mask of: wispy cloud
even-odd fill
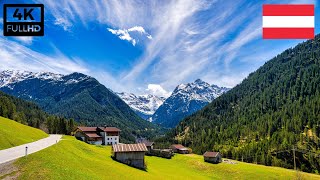
[[[75,0],[60,0],[52,1],[34,0],[40,3],[45,3],[48,20],[53,21],[53,25],[57,26],[68,32],[72,32],[78,28],[86,28],[91,30],[89,25],[95,23],[121,39],[130,42],[135,46],[138,42],[142,44],[142,55],[133,59],[127,68],[119,70],[118,76],[112,76],[104,70],[84,63],[80,58],[70,58],[62,53],[51,56],[41,54],[18,44],[14,44],[20,51],[15,51],[8,46],[13,43],[1,42],[0,59],[6,58],[13,62],[1,67],[15,66],[21,67],[27,63],[31,69],[42,69],[40,67],[62,72],[75,71],[85,72],[96,77],[112,89],[124,91],[134,91],[149,84],[159,85],[158,89],[166,89],[170,91],[178,84],[192,81],[198,78],[202,78],[210,83],[231,87],[237,84],[246,76],[264,62],[266,57],[271,57],[273,53],[277,53],[278,47],[271,46],[268,42],[260,40],[261,32],[261,15],[262,1],[248,1],[242,0],[236,1],[228,0],[224,1],[196,0],[180,0],[152,1],[134,0],[130,1],[122,0],[114,0],[102,1],[96,0],[79,2]],[[283,0],[282,3],[316,3],[316,0]],[[252,54],[254,46],[260,46],[264,49]],[[293,44],[283,43],[280,50]],[[150,88],[141,88],[147,92],[151,92]],[[28,45],[28,39],[24,39],[24,45]],[[276,0],[271,0],[267,3],[276,3]],[[239,68],[239,67],[247,66],[251,68]],[[0,60],[2,64],[6,60]],[[253,67],[252,61],[256,62]]]
[[[134,27],[127,29],[120,29],[116,30],[116,29],[107,28],[111,33],[118,36],[121,40],[125,40],[131,42],[134,47],[138,41],[130,35],[130,32],[137,32],[141,34],[142,35],[147,35],[145,36],[149,39],[152,39],[152,36],[146,32],[144,28],[140,26],[134,26]]]
[[[32,44],[33,40],[33,37],[31,36],[14,36],[15,39],[23,43],[24,44],[28,45]]]

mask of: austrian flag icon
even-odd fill
[[[266,39],[314,39],[314,30],[315,26],[314,17],[314,5],[309,4],[299,5],[288,5],[280,4],[282,5],[268,4],[264,4],[263,7],[263,38]]]

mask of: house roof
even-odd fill
[[[95,133],[85,133],[85,135],[91,138],[103,138]]]
[[[97,127],[79,127],[77,128],[84,132],[96,132]]]
[[[115,144],[112,146],[113,150],[113,152],[144,152],[148,151],[145,144],[141,143],[137,144]]]
[[[181,149],[185,148],[183,145],[179,144],[174,144],[170,146],[176,149]]]
[[[115,127],[79,127],[77,128],[84,132],[96,132],[97,130],[97,128],[101,130],[101,131],[108,132],[120,132],[121,130]]]
[[[147,141],[143,141],[143,143],[147,146],[151,146],[155,143],[153,142]]]
[[[99,129],[105,132],[120,132],[121,130],[115,127],[99,127]]]
[[[218,157],[216,156],[221,153],[217,152],[208,152],[208,151],[204,153],[203,156],[208,157]]]

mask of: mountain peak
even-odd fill
[[[163,97],[159,97],[155,95],[150,94],[142,95],[136,95],[132,93],[129,93],[124,92],[120,93],[116,93],[119,97],[131,107],[138,115],[144,119],[148,119],[158,108],[164,102],[165,98]]]
[[[211,85],[208,83],[199,79],[194,82],[185,84],[181,84],[177,86],[170,97],[166,99],[164,103],[157,110],[152,117],[152,120],[156,123],[160,124],[165,127],[173,127],[181,120],[185,117],[197,111],[228,90],[230,90],[226,88],[222,88],[215,85]]]
[[[194,84],[195,83],[198,84],[207,83],[203,81],[204,80],[199,79],[195,80]]]

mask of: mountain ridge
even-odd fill
[[[73,118],[80,123],[92,126],[102,126],[100,125],[117,126],[122,130],[124,140],[134,142],[135,136],[147,136],[157,130],[156,126],[138,117],[124,101],[107,88],[92,77],[81,73],[72,73],[67,75],[63,75],[45,72],[41,73],[34,73],[26,71],[2,71],[0,74],[0,78],[1,90],[9,94],[26,100],[35,102],[42,108],[49,113],[69,118]]]
[[[221,87],[214,85],[210,85],[209,83],[205,82],[200,79],[196,79],[193,83],[181,84],[176,87],[172,93],[157,110],[152,117],[152,122],[168,128],[174,127],[181,120],[185,117],[199,110],[216,98],[225,92],[229,90],[229,88]]]

